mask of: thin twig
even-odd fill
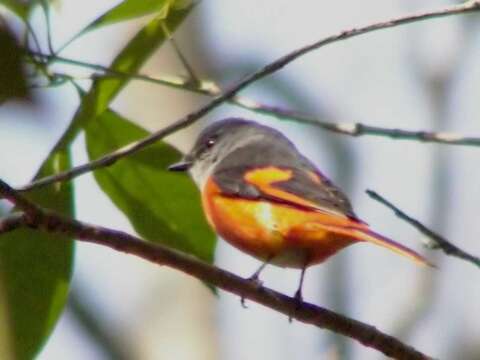
[[[311,51],[327,45],[333,43],[367,33],[423,20],[471,12],[480,11],[480,0],[437,10],[414,14],[372,24],[362,27],[348,29],[296,50],[278,59],[246,77],[214,98],[204,106],[192,112],[168,126],[154,133],[139,141],[133,143],[90,162],[73,168],[67,171],[51,176],[40,179],[21,188],[24,191],[49,184],[54,182],[70,180],[82,174],[111,165],[121,158],[128,156],[183,128],[189,126],[208,113],[233,97],[239,92],[251,84],[281,69],[288,64]]]
[[[41,45],[40,47],[40,42],[30,22],[30,21],[27,20],[25,23],[26,33],[26,40],[27,38],[26,46],[29,46],[28,42],[29,38],[28,34],[29,35],[32,37],[34,44],[36,47],[38,52],[41,52],[42,50]]]
[[[189,76],[189,80],[188,82],[193,84],[194,87],[200,81],[193,68],[193,67],[184,55],[180,48],[175,39],[168,28],[166,22],[162,22],[162,27],[166,37],[167,37],[175,53]]]
[[[36,205],[31,202],[22,195],[12,188],[7,184],[0,179],[0,199],[4,198],[14,205],[20,210],[24,212],[28,217],[33,217],[41,211]]]
[[[370,190],[366,190],[367,194],[372,198],[393,210],[396,216],[402,219],[414,227],[434,242],[433,248],[441,249],[445,254],[457,257],[473,264],[480,268],[480,258],[470,254],[459,248],[443,237],[428,228],[419,221],[411,217],[380,195],[374,191]]]
[[[25,226],[25,214],[23,213],[13,213],[4,217],[0,217],[0,235],[4,233],[10,232],[19,228]]]
[[[41,5],[45,19],[46,24],[47,38],[47,45],[50,53],[53,54],[55,53],[52,40],[52,29],[51,24],[50,9],[49,7],[50,5],[47,0],[41,0]]]
[[[387,137],[396,140],[406,140],[453,145],[476,146],[480,146],[480,137],[472,137],[450,132],[440,132],[411,130],[381,127],[352,122],[346,122],[338,123],[321,120],[309,115],[283,108],[260,103],[243,97],[236,96],[233,100],[236,104],[246,109],[272,116],[282,119],[298,121],[302,123],[318,127],[333,132],[345,135],[356,137],[367,135],[372,136]]]
[[[101,245],[136,256],[160,265],[166,265],[186,273],[227,291],[256,302],[300,321],[347,336],[358,341],[366,346],[374,348],[388,356],[399,359],[431,359],[428,356],[403,343],[399,340],[383,333],[372,326],[344,316],[318,306],[304,302],[300,304],[295,299],[233,274],[203,262],[194,257],[155,243],[146,242],[124,232],[84,223],[38,207],[21,196],[7,184],[0,180],[0,193],[18,207],[30,211],[35,208],[35,212],[29,219],[25,219],[24,225],[46,232],[68,234],[80,241],[95,243]]]
[[[395,140],[405,140],[452,145],[475,146],[480,146],[480,137],[473,137],[451,132],[442,132],[410,130],[381,127],[355,122],[329,122],[301,112],[274,105],[264,103],[240,95],[236,95],[226,102],[254,112],[271,116],[284,120],[296,121],[301,123],[318,127],[325,130],[349,136],[358,137],[367,135],[372,136],[388,137]],[[57,56],[34,52],[30,52],[31,55],[37,56],[45,59],[49,62],[56,61],[101,71],[105,74],[104,79],[110,76],[119,77],[126,77],[133,79],[184,90],[213,97],[221,94],[221,90],[215,82],[206,79],[198,80],[196,84],[192,84],[188,77],[180,76],[168,76],[156,77],[140,74],[131,74],[100,65]],[[101,75],[93,75],[81,79],[94,79]],[[61,73],[56,73],[60,76],[69,76]]]

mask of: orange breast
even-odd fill
[[[302,267],[306,264],[311,265],[322,261],[339,250],[358,240],[344,234],[340,235],[329,230],[328,226],[339,226],[350,223],[348,219],[331,215],[261,200],[251,200],[238,197],[227,197],[221,194],[220,189],[212,180],[208,181],[203,193],[203,204],[205,212],[210,223],[216,230],[220,236],[239,249],[257,258],[264,260],[273,257],[272,262],[280,266],[297,267]]]

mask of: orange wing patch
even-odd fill
[[[316,173],[312,171],[308,171],[307,174],[312,180],[313,181],[318,184],[321,184],[322,181],[320,177]]]
[[[253,169],[245,173],[244,178],[245,181],[253,185],[266,194],[296,205],[309,207],[313,209],[322,210],[314,203],[278,188],[273,185],[276,183],[290,180],[294,176],[292,170],[286,169],[282,169],[271,166],[269,167]]]

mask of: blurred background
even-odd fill
[[[355,138],[327,132],[311,126],[281,121],[224,104],[197,124],[166,139],[184,151],[188,150],[198,131],[208,123],[231,115],[251,118],[284,131],[308,157],[348,194],[359,216],[379,232],[422,252],[440,269],[423,269],[382,249],[362,244],[349,248],[325,263],[308,270],[304,290],[305,299],[375,326],[440,359],[480,359],[480,303],[479,270],[468,263],[421,247],[425,240],[417,231],[364,194],[367,188],[380,192],[402,209],[473,254],[480,254],[479,227],[480,180],[479,149],[474,147],[440,145],[367,136]],[[200,282],[177,271],[152,265],[142,260],[93,245],[77,243],[74,279],[67,309],[38,359],[229,359],[377,359],[381,355],[348,339],[298,322],[289,323],[286,317],[248,301],[248,309],[241,308],[239,297],[220,291],[217,298]],[[433,20],[377,32],[329,46],[299,59],[281,71],[241,92],[248,98],[297,110],[327,121],[352,122],[403,129],[449,131],[480,137],[480,35],[478,14]],[[453,3],[443,1],[383,0],[339,2],[246,1],[201,2],[174,36],[199,76],[225,86],[294,49],[341,30]],[[12,102],[0,107],[0,177],[18,186],[28,182],[78,107],[78,97],[70,86],[37,90],[38,105],[31,109]],[[134,80],[117,98],[112,107],[149,130],[159,129],[206,103],[207,97]],[[146,19],[107,27],[79,39],[61,54],[66,57],[107,65]],[[79,219],[132,232],[128,222],[87,174],[75,180]],[[118,1],[61,0],[52,14],[54,47],[61,44]],[[219,240],[215,264],[242,276],[250,276],[260,263]],[[141,71],[152,76],[186,74],[169,44],[164,45]],[[297,287],[299,271],[270,267],[262,274],[265,285],[291,295]],[[76,140],[74,151],[76,165],[86,161],[83,138]],[[91,73],[85,69],[57,66],[81,78]],[[33,25],[41,28],[43,22],[39,13]]]

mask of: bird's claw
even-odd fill
[[[259,287],[263,285],[263,282],[259,279],[258,275],[255,274],[248,278],[247,279],[248,282],[253,284],[254,286]]]
[[[302,294],[301,289],[300,289],[296,291],[294,296],[295,304],[296,304],[295,307],[294,313],[300,309],[303,303],[303,298]],[[289,322],[291,323],[293,319],[293,314],[290,314],[288,318]]]
[[[252,284],[256,287],[258,288],[262,286],[263,284],[263,282],[259,279],[258,274],[255,274],[245,280]],[[245,309],[247,309],[246,300],[244,296],[241,296],[241,306]]]
[[[294,297],[296,304],[296,310],[298,310],[301,306],[303,303],[303,298],[301,290],[300,289],[296,291]]]
[[[247,309],[248,307],[245,302],[245,298],[243,295],[241,298],[241,304],[242,308]]]

